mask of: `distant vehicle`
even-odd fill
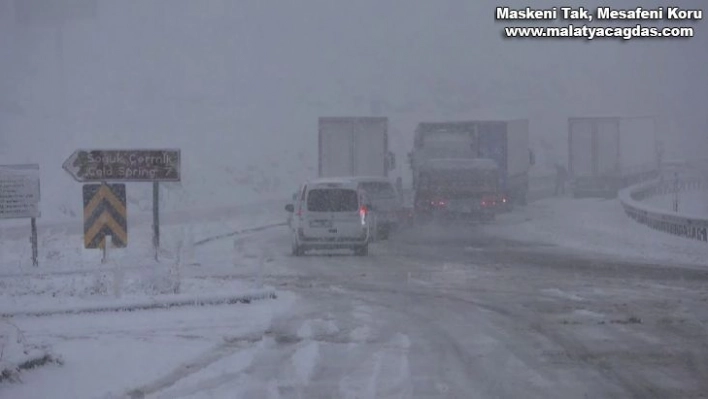
[[[358,255],[363,256],[368,255],[368,246],[370,238],[370,217],[368,209],[371,205],[367,201],[365,193],[359,189],[357,183],[342,179],[316,179],[305,183],[301,188],[296,202],[285,206],[286,211],[294,214],[291,225],[292,253],[296,256],[303,256],[307,250],[351,249]]]
[[[571,177],[571,187],[574,197],[584,197],[588,196],[615,197],[619,190],[632,184],[659,176],[660,150],[657,144],[655,122],[654,117],[583,117],[581,118],[569,118],[569,165],[568,170]]]
[[[388,178],[382,177],[353,177],[351,180],[358,183],[359,189],[364,191],[369,199],[372,205],[371,213],[375,220],[373,224],[375,227],[374,235],[376,239],[387,239],[392,231],[395,231],[399,226],[401,214],[403,210],[403,200],[402,195]]]
[[[491,159],[496,162],[498,169],[499,185],[498,183],[500,209],[510,209],[512,204],[526,205],[529,186],[529,169],[535,162],[533,154],[529,147],[529,132],[528,119],[517,120],[487,120],[448,122],[425,122],[418,125],[415,132],[414,146],[409,156],[410,164],[413,174],[413,187],[415,191],[422,168],[430,159]]]
[[[388,119],[384,117],[320,117],[318,123],[318,174],[319,178],[330,177],[359,176],[374,176],[387,177],[389,171],[395,168],[395,156],[388,150]]]
[[[497,164],[494,160],[481,158],[475,159],[431,159],[420,165],[418,180],[414,194],[414,204],[416,218],[429,219],[458,219],[462,218],[489,221],[494,219],[500,205],[499,192],[499,169]]]

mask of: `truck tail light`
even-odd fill
[[[490,207],[495,206],[497,202],[497,198],[496,198],[492,196],[486,196],[482,198],[481,202],[481,206],[484,207]]]
[[[436,199],[431,201],[430,200],[430,205],[434,206],[435,207],[443,207],[447,206],[447,200],[443,199]]]

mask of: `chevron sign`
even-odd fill
[[[111,235],[113,247],[122,248],[127,247],[127,227],[126,194],[125,184],[84,184],[83,189],[84,217],[84,234],[85,248],[90,249],[101,248],[105,247],[105,236]]]

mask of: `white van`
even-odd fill
[[[363,191],[373,206],[371,210],[374,217],[372,229],[375,227],[374,236],[378,239],[388,239],[390,232],[398,229],[399,223],[399,219],[403,209],[403,200],[401,195],[390,180],[385,177],[352,177],[351,180],[358,183],[358,188]]]
[[[289,204],[285,206],[286,211],[294,213],[291,225],[292,241],[292,253],[296,256],[302,256],[307,250],[328,249],[352,249],[358,255],[363,256],[368,254],[368,245],[370,236],[368,204],[364,192],[358,188],[357,183],[343,179],[328,178],[309,181],[302,186],[299,192],[299,196],[294,204]]]

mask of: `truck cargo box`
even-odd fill
[[[655,124],[654,117],[586,117],[584,118],[569,118],[569,171],[572,177],[573,191],[575,196],[615,196],[618,190],[630,184],[652,177],[658,170],[658,163]]]
[[[318,156],[318,177],[363,176],[388,176],[388,170],[392,168],[392,155],[388,151],[388,119],[384,117],[320,117],[319,121]]]

